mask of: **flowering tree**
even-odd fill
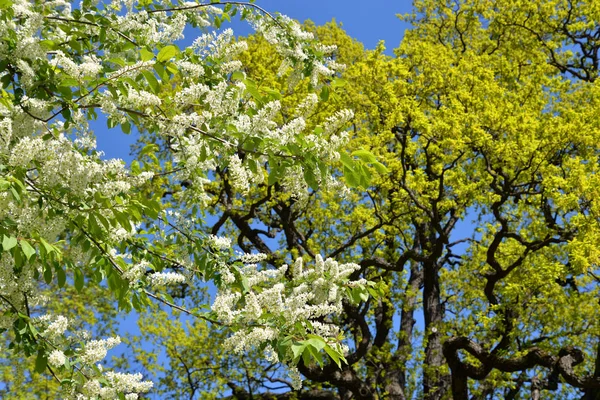
[[[327,164],[339,158],[339,148],[346,140],[343,130],[352,113],[343,110],[329,116],[320,127],[308,127],[303,117],[319,100],[309,93],[292,119],[278,120],[280,92],[259,87],[237,58],[247,45],[234,39],[231,29],[217,30],[237,14],[253,26],[281,54],[280,74],[286,75],[291,88],[307,76],[311,90],[328,91],[322,79],[332,79],[340,67],[328,54],[335,48],[322,46],[290,19],[269,14],[251,2],[116,1],[105,3],[85,0],[76,8],[68,1],[1,0],[0,5],[0,215],[0,331],[4,333],[8,347],[17,355],[35,358],[35,371],[52,375],[68,398],[135,398],[153,386],[140,375],[107,370],[100,364],[110,349],[121,343],[119,337],[97,338],[78,328],[77,314],[50,312],[48,289],[55,300],[75,291],[108,295],[121,311],[143,311],[156,302],[210,323],[223,325],[236,332],[226,342],[234,352],[264,351],[270,359],[285,362],[299,385],[295,364],[329,357],[337,366],[345,361],[338,330],[325,318],[342,310],[342,298],[367,292],[366,282],[348,280],[358,266],[317,257],[311,267],[298,258],[291,267],[283,263],[267,269],[268,254],[235,252],[229,239],[203,233],[203,216],[210,197],[206,191],[212,176],[227,171],[229,186],[241,197],[254,185],[266,182],[270,185],[285,181],[301,197],[306,190],[336,185]],[[149,139],[128,168],[121,160],[104,160],[88,124],[101,114],[109,126],[142,133]],[[190,285],[198,280],[213,281],[219,291],[210,311],[202,303],[187,308],[171,297],[166,287]],[[187,27],[197,29],[196,39],[183,49],[177,45]],[[164,193],[176,183],[182,189],[175,195]],[[169,158],[157,157],[159,149],[167,149]]]
[[[252,354],[240,359],[215,357],[210,349],[198,349],[187,343],[168,343],[169,367],[182,379],[164,382],[165,392],[206,397],[222,395],[198,370],[211,365],[217,378],[233,389],[232,398],[290,399],[449,399],[598,398],[600,383],[598,276],[600,227],[598,216],[598,151],[600,121],[598,117],[598,2],[456,1],[423,0],[415,2],[417,12],[410,19],[414,26],[392,58],[380,48],[366,53],[338,27],[314,28],[323,43],[338,42],[338,60],[347,64],[344,88],[329,95],[331,99],[306,121],[317,126],[336,106],[354,109],[351,147],[357,156],[367,147],[383,161],[391,173],[373,174],[367,190],[320,190],[302,198],[290,196],[284,185],[253,185],[243,201],[228,186],[228,172],[220,170],[207,190],[218,218],[211,232],[228,232],[249,250],[260,247],[275,265],[291,254],[314,260],[319,253],[361,265],[354,275],[375,281],[384,295],[347,305],[336,320],[348,343],[347,364],[299,362],[297,367],[305,379],[302,392],[293,392],[289,380],[272,372],[279,367]],[[277,73],[277,55],[259,38],[248,41],[251,51],[243,56],[248,73],[261,72],[263,85],[278,89],[288,85]],[[282,101],[282,120],[288,119],[305,96],[298,92]],[[144,337],[169,337],[157,328]],[[348,159],[340,157],[340,174],[346,171]],[[264,393],[280,383],[279,392]]]
[[[597,399],[600,385],[599,266],[598,62],[600,10],[596,1],[417,0],[412,25],[395,57],[385,56],[383,46],[366,53],[337,27],[311,28],[325,44],[341,44],[333,59],[323,57],[332,48],[316,44],[309,34],[284,17],[272,18],[251,6],[142,3],[118,13],[107,4],[95,10],[90,3],[72,12],[57,3],[19,3],[3,0],[2,5],[3,132],[2,323],[12,350],[35,359],[38,368],[56,376],[71,397],[133,397],[150,386],[138,376],[100,370],[96,363],[118,339],[87,336],[70,316],[49,312],[60,307],[44,298],[42,289],[64,288],[69,306],[111,292],[110,301],[93,301],[102,312],[118,301],[120,308],[141,310],[143,331],[136,343],[166,341],[166,367],[144,348],[135,355],[147,372],[159,374],[159,397],[357,399],[570,398]],[[126,169],[120,162],[103,162],[84,123],[102,110],[111,125],[141,133],[134,162]],[[236,12],[252,23],[261,35],[248,40],[249,52],[227,32],[199,38],[191,48],[181,49],[172,43],[186,20],[195,26],[222,24]],[[213,280],[219,291],[210,309],[197,283],[201,279]],[[342,127],[351,123],[350,154],[336,150],[349,139]],[[338,62],[349,64],[342,81],[337,75]],[[331,178],[343,176],[350,189]],[[168,314],[190,316],[167,321]],[[284,385],[268,394],[274,383]]]

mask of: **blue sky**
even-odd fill
[[[256,4],[270,11],[277,11],[301,22],[309,18],[319,26],[334,19],[342,24],[347,33],[364,44],[366,48],[371,49],[375,47],[379,40],[385,40],[388,48],[392,49],[398,46],[405,30],[409,25],[397,19],[396,14],[403,14],[411,11],[412,7],[411,1],[403,0],[371,0],[365,1],[321,0],[257,0]]]

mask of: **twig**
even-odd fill
[[[202,8],[210,6],[215,6],[231,4],[236,5],[244,6],[248,6],[256,9],[274,21],[280,28],[284,29],[284,26],[271,14],[267,11],[261,7],[255,4],[247,2],[233,1],[225,1],[218,3],[211,3],[199,4],[191,6],[178,7],[163,9],[148,10],[148,14],[161,12],[184,11]]]
[[[221,322],[205,317],[201,315],[195,314],[188,310],[182,307],[168,301],[151,292],[147,290],[144,290],[144,293],[150,297],[170,307],[178,310],[184,313],[204,320],[211,323],[222,326],[223,325]]]
[[[69,22],[82,24],[86,25],[93,26],[100,28],[107,28],[114,31],[120,36],[129,42],[136,46],[139,46],[136,42],[123,33],[117,29],[110,26],[106,27],[89,21],[78,20],[52,16],[47,16],[46,19],[62,21],[63,22]]]

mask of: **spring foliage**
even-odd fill
[[[339,399],[596,398],[600,387],[598,306],[600,242],[598,160],[600,137],[598,66],[600,9],[597,1],[526,1],[416,0],[413,15],[403,17],[413,24],[393,57],[385,55],[383,45],[367,52],[336,25],[300,27],[290,20],[241,7],[143,2],[120,11],[83,2],[82,12],[57,3],[0,2],[4,24],[0,25],[2,80],[2,180],[2,323],[17,355],[31,355],[38,367],[63,378],[65,389],[91,396],[134,395],[150,386],[138,376],[102,371],[94,364],[118,338],[92,339],[72,328],[66,317],[46,312],[58,308],[56,302],[43,303],[40,288],[64,287],[75,309],[90,294],[110,292],[112,301],[80,315],[91,325],[101,317],[110,332],[112,302],[141,311],[141,335],[132,339],[137,364],[156,379],[155,393],[165,398],[272,398]],[[131,167],[100,159],[86,124],[98,112],[106,113],[110,125],[141,133]],[[227,31],[214,35],[209,29],[229,20],[235,11],[251,22],[260,34],[240,43]],[[208,30],[187,49],[174,44],[186,23]],[[200,280],[211,279],[220,290],[209,313]],[[159,365],[155,352],[141,347],[142,343],[164,344],[166,362]],[[163,303],[160,309],[148,308],[151,299]],[[30,380],[28,390],[44,392]]]
[[[291,280],[285,278],[286,265],[268,270],[260,253],[234,253],[230,239],[206,234],[201,229],[209,198],[204,188],[217,171],[228,170],[231,188],[242,196],[259,183],[276,184],[284,177],[303,191],[333,184],[328,163],[338,158],[345,124],[353,113],[344,110],[330,116],[321,129],[308,131],[302,114],[315,105],[311,94],[293,120],[282,122],[275,118],[281,106],[279,92],[260,88],[244,70],[239,56],[248,46],[234,38],[231,29],[220,29],[236,15],[250,24],[281,54],[280,74],[285,74],[290,88],[306,77],[313,92],[340,67],[329,55],[335,48],[320,45],[296,23],[283,15],[275,17],[253,4],[128,1],[100,2],[85,0],[76,6],[66,1],[0,0],[0,241],[0,330],[13,357],[36,359],[33,373],[49,374],[62,388],[64,398],[134,399],[154,386],[139,373],[129,374],[104,368],[102,362],[112,348],[120,344],[120,337],[94,338],[86,326],[96,333],[95,316],[60,307],[72,298],[108,297],[111,304],[122,312],[143,311],[157,303],[185,313],[198,320],[223,325],[234,331],[235,352],[258,348],[293,368],[300,358],[322,360],[321,352],[339,364],[344,361],[341,337],[332,325],[318,321],[341,310],[342,299],[353,288],[363,291],[364,282],[347,282],[358,266],[320,259],[311,267],[297,267]],[[125,133],[142,132],[150,138],[128,167],[121,160],[105,160],[96,147],[90,122],[100,117]],[[204,303],[183,307],[165,288],[190,285],[198,281],[212,281],[220,291],[211,309]],[[173,203],[161,191],[166,182],[186,182],[187,189]],[[27,392],[11,380],[1,389],[11,394]],[[179,47],[186,28],[196,30],[187,47]],[[168,163],[158,160],[159,142],[171,154]],[[307,285],[317,274],[321,282],[316,289]]]
[[[319,253],[361,266],[352,276],[373,281],[381,296],[347,303],[335,323],[346,333],[346,365],[298,361],[298,369],[305,379],[299,398],[424,399],[509,398],[596,398],[599,386],[598,353],[598,156],[598,2],[434,1],[415,1],[415,15],[404,17],[413,24],[393,57],[386,56],[383,45],[367,53],[337,26],[309,27],[324,44],[338,43],[337,61],[348,65],[336,91],[322,94],[330,100],[308,117],[307,126],[318,126],[338,109],[352,108],[351,135],[346,156],[340,156],[336,174],[364,189],[323,188],[304,197],[290,196],[290,185],[253,185],[243,201],[230,189],[227,170],[216,175],[208,191],[217,221],[208,230],[237,236],[237,242],[247,250],[260,249],[274,266],[298,257],[314,261]],[[219,372],[220,385],[235,389],[236,398],[286,398],[291,393],[267,393],[275,382],[292,389],[284,374],[274,373],[278,365],[264,362],[251,353],[244,357],[215,360],[213,351],[195,351],[189,361],[199,369],[203,359],[238,367]],[[262,86],[284,90],[287,81],[277,75],[279,59],[261,38],[248,39],[250,51],[242,55],[249,72],[260,72]],[[299,90],[281,100],[281,121],[289,120],[307,94]],[[165,393],[191,393],[189,381],[182,379],[165,384]],[[184,363],[173,361],[172,368],[185,378]],[[352,177],[352,171],[368,171],[363,182]],[[204,392],[223,397],[225,391],[212,387]],[[190,376],[202,391],[201,373]],[[154,341],[169,334],[155,330]],[[373,160],[386,165],[378,171]],[[360,167],[348,163],[361,160]]]

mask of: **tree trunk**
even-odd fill
[[[440,367],[444,364],[444,358],[442,353],[441,336],[440,328],[443,320],[443,308],[440,298],[440,294],[438,268],[436,264],[432,262],[427,262],[424,266],[424,278],[423,299],[426,342],[423,385],[425,400],[440,400],[446,390],[445,383],[440,371]]]

